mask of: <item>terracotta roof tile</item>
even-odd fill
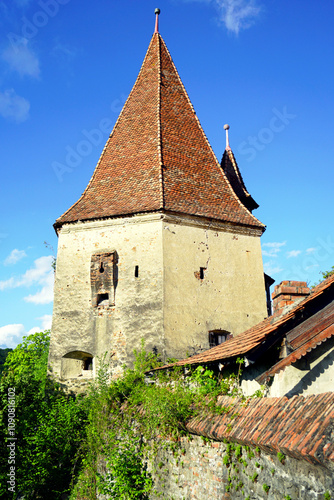
[[[334,447],[332,436],[334,429],[334,392],[308,396],[295,396],[290,399],[285,397],[279,398],[250,398],[245,402],[239,398],[223,397],[219,398],[219,405],[230,408],[230,411],[219,416],[208,415],[190,420],[186,426],[189,432],[219,441],[228,440],[235,441],[245,445],[257,446],[264,451],[274,454],[280,451],[288,456],[324,466],[333,468],[334,454]],[[231,419],[232,413],[236,417]]]
[[[76,221],[110,217],[161,210],[216,219],[240,225],[252,226],[264,230],[264,226],[245,208],[235,193],[220,166],[205,135],[164,42],[157,32],[153,36],[137,79],[102,153],[93,175],[86,189],[80,199],[56,221],[55,227]]]

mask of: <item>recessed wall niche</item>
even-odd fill
[[[117,255],[116,251],[101,251],[91,256],[91,267],[90,272],[91,282],[92,304],[93,307],[109,307],[115,305],[115,289],[117,282]]]

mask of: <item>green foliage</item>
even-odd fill
[[[99,492],[105,494],[110,498],[130,499],[135,498],[146,498],[154,487],[147,466],[149,459],[156,469],[162,468],[162,462],[155,462],[158,444],[150,445],[153,435],[166,436],[175,440],[170,447],[178,464],[180,454],[186,451],[179,447],[179,436],[186,433],[186,424],[189,419],[200,414],[229,412],[230,408],[224,408],[217,404],[217,399],[220,394],[236,394],[236,377],[232,374],[226,379],[218,380],[212,371],[200,366],[193,370],[189,368],[186,377],[182,368],[175,368],[167,372],[152,372],[149,381],[146,375],[148,371],[161,365],[158,354],[146,353],[142,343],[141,350],[135,352],[134,370],[125,369],[122,377],[108,384],[104,375],[108,370],[102,359],[98,383],[94,384],[86,400],[88,411],[88,420],[85,456],[80,475],[71,495],[72,500],[82,497],[89,500],[94,498],[93,493],[89,493],[89,484],[95,484]],[[104,457],[108,475],[101,475],[97,456]],[[236,450],[236,455],[241,457],[241,446],[227,445],[231,449]],[[203,437],[204,442],[210,442],[209,438]],[[225,464],[230,460],[226,457]]]
[[[0,349],[0,379],[4,368],[4,364],[6,359],[8,355],[12,350],[13,349],[7,348],[3,349]]]
[[[15,388],[17,420],[15,432],[18,439],[17,444],[16,479],[20,494],[27,500],[46,498],[57,500],[67,495],[73,500],[95,500],[97,492],[110,498],[125,500],[139,499],[147,500],[154,486],[147,465],[149,460],[154,463],[158,447],[157,443],[150,444],[154,435],[167,436],[175,440],[171,447],[177,462],[186,449],[179,449],[179,437],[186,432],[186,424],[189,419],[201,414],[230,412],[230,408],[225,408],[216,403],[220,394],[238,395],[238,375],[232,374],[219,380],[212,371],[203,367],[189,368],[186,376],[182,367],[165,372],[154,372],[149,381],[146,372],[162,365],[158,354],[144,352],[144,344],[135,355],[136,359],[133,370],[124,368],[124,375],[110,383],[107,359],[100,360],[101,368],[87,395],[75,398],[69,396],[46,374],[49,340],[49,332],[41,332],[24,338],[22,343],[7,356],[0,384],[1,411],[0,416],[0,438],[6,443],[7,436],[8,388]],[[228,443],[224,463],[229,464],[235,451],[235,473],[239,472],[239,462],[243,462],[241,446]],[[8,469],[7,456],[1,456],[0,461],[0,477],[2,485],[6,485]],[[0,486],[0,497],[6,495],[6,486]],[[232,428],[236,414],[230,415]],[[239,489],[243,486],[240,481],[233,486]],[[155,468],[162,469],[163,463],[156,463]],[[239,374],[243,360],[239,360]],[[211,439],[203,437],[206,443]]]
[[[264,483],[262,487],[265,492],[268,493],[270,488],[270,486],[265,483]]]
[[[258,475],[258,474],[256,471],[251,477],[250,475],[251,480],[253,483],[257,481]]]
[[[285,457],[285,455],[283,453],[279,452],[277,454],[278,460],[282,463],[284,463]]]
[[[241,445],[237,445],[235,450],[235,454],[236,458],[240,458],[242,455],[242,447]]]
[[[334,274],[334,266],[332,266],[330,270],[324,272],[320,272],[320,273],[322,277],[318,282],[313,285],[312,284],[312,288],[319,284],[324,280],[328,278]]]
[[[0,440],[6,443],[8,438],[8,397],[9,389],[15,389],[15,427],[16,447],[15,466],[17,490],[23,495],[26,500],[41,498],[59,499],[70,490],[71,477],[79,458],[78,450],[83,439],[83,431],[85,424],[85,410],[80,399],[76,401],[64,394],[61,390],[46,374],[49,339],[49,331],[34,334],[27,337],[9,354],[4,365],[4,370],[0,384],[1,411],[0,416]],[[3,453],[0,459],[0,497],[11,498],[6,490],[8,467],[8,454]],[[17,498],[15,493],[12,498]]]
[[[329,491],[327,490],[324,495],[324,500],[331,500],[331,496]],[[334,267],[333,268],[334,270]]]
[[[286,500],[292,500],[292,499],[290,495],[287,495],[283,498]]]

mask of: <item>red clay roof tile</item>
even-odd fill
[[[240,225],[251,226],[264,230],[264,226],[247,210],[237,197],[219,164],[205,135],[164,42],[159,33],[154,33],[137,79],[102,153],[93,175],[86,189],[80,199],[56,221],[55,228],[60,227],[64,224],[82,220],[111,217],[162,210],[220,220]]]
[[[248,399],[246,403],[240,399],[226,396],[219,398],[219,406],[230,407],[230,411],[219,416],[208,415],[201,418],[197,417],[189,421],[186,426],[189,432],[211,438],[220,441],[227,439],[246,445],[258,446],[263,450],[273,454],[280,451],[289,456],[327,467],[333,467],[334,455],[334,445],[332,439],[334,416],[334,393],[326,393],[318,395],[306,396],[295,396],[290,399],[285,397],[279,398],[256,398]],[[237,417],[230,419],[233,412]],[[324,418],[324,409],[328,418]]]

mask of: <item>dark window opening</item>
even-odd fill
[[[209,342],[210,348],[217,346],[233,337],[232,334],[227,331],[223,330],[215,330],[209,332]]]
[[[200,279],[203,280],[204,278],[204,272],[206,268],[202,267],[200,267]]]
[[[93,370],[93,358],[87,358],[83,360],[83,370]]]
[[[137,264],[135,267],[135,277],[138,278],[139,276],[139,267]]]
[[[101,273],[105,272],[104,271],[103,262],[101,262],[101,265],[99,271]]]
[[[109,294],[107,293],[102,293],[97,295],[97,305],[108,305],[109,303]]]

